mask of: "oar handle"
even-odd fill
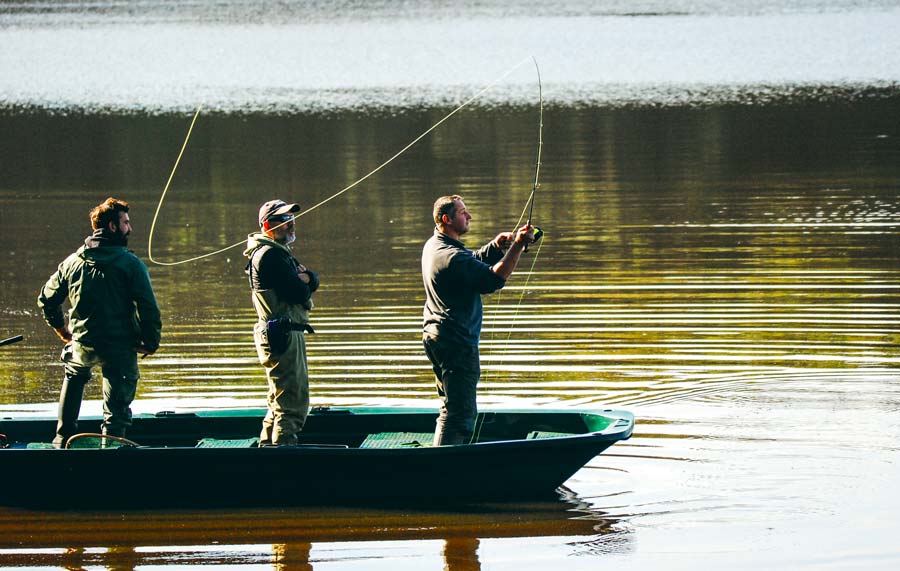
[[[23,335],[15,335],[17,336],[10,337],[6,339],[0,340],[0,347],[18,342],[24,339]]]

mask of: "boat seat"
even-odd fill
[[[253,438],[239,439],[226,439],[204,438],[199,441],[196,446],[198,448],[245,448],[258,447],[259,441],[258,437]]]
[[[395,432],[370,433],[358,448],[407,448],[430,447],[434,437],[433,433]]]
[[[566,437],[575,436],[571,433],[560,432],[541,431],[532,431],[527,434],[526,439],[538,439],[551,438]]]

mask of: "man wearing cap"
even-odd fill
[[[62,354],[65,374],[60,394],[57,429],[53,444],[56,448],[64,448],[69,438],[78,431],[78,420],[85,386],[92,376],[92,368],[100,366],[102,374],[103,418],[101,429],[104,435],[122,437],[132,422],[131,404],[135,396],[139,374],[137,354],[151,355],[159,348],[162,326],[159,311],[146,266],[126,246],[132,229],[127,202],[113,198],[108,198],[89,212],[93,233],[85,239],[84,245],[64,260],[42,288],[37,301],[44,318],[65,345]],[[61,307],[67,300],[70,306],[67,322]]]
[[[299,204],[288,204],[281,200],[270,200],[260,207],[258,217],[260,232],[249,235],[245,256],[250,259],[245,270],[249,277],[253,304],[259,318],[254,328],[254,338],[260,362],[265,368],[268,383],[267,412],[263,422],[259,446],[289,446],[297,444],[309,410],[309,385],[304,332],[313,332],[309,322],[309,312],[313,307],[311,296],[319,286],[318,276],[303,265],[294,257],[290,245],[296,240],[294,216],[300,209]]]

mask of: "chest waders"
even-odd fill
[[[264,419],[260,436],[260,445],[289,445],[297,443],[297,438],[303,427],[309,410],[309,384],[305,340],[303,328],[309,326],[309,312],[312,307],[312,299],[308,303],[309,309],[301,304],[289,304],[280,299],[273,289],[265,290],[252,290],[251,298],[258,317],[254,330],[254,339],[259,359],[265,370],[268,384],[267,413]],[[276,342],[277,351],[270,342],[269,321],[285,317],[294,327],[288,329],[283,350]]]

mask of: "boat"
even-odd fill
[[[312,504],[419,505],[443,503],[513,501],[559,497],[557,491],[571,476],[608,447],[632,436],[634,415],[622,410],[486,410],[479,412],[472,444],[431,447],[436,409],[394,408],[319,407],[312,409],[298,445],[284,447],[259,447],[257,435],[266,409],[225,409],[135,414],[126,438],[102,437],[99,416],[79,419],[80,434],[71,437],[65,449],[55,449],[47,442],[54,435],[56,418],[0,418],[0,505],[60,509],[71,508],[277,506]]]

